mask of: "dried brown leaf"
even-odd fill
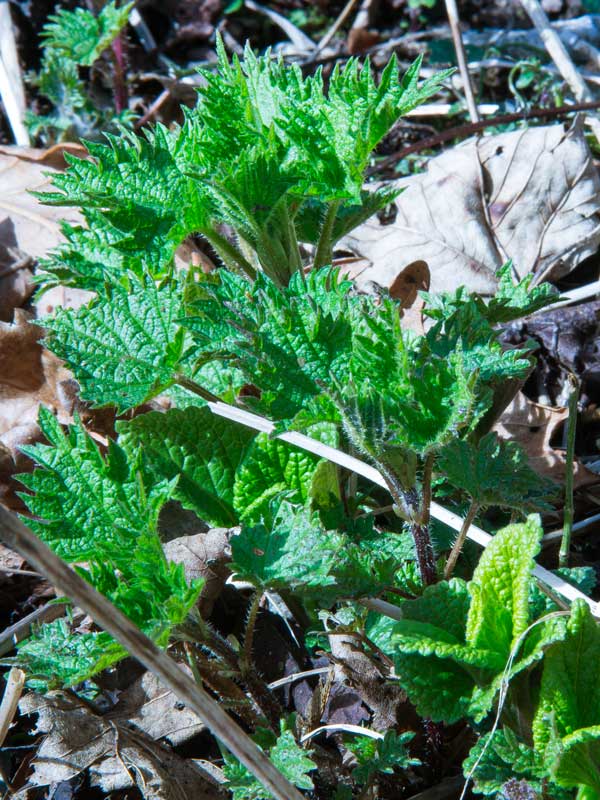
[[[553,448],[551,442],[558,428],[563,425],[568,415],[567,408],[553,408],[537,404],[527,399],[520,391],[504,412],[494,428],[502,439],[518,442],[525,451],[532,467],[539,475],[549,478],[561,486],[564,482],[566,467],[565,451]],[[585,468],[579,461],[575,460],[574,467],[574,484],[575,488],[598,483],[599,477]]]
[[[143,704],[136,711],[127,706],[127,714],[134,714],[129,725],[127,717],[115,715],[99,716],[92,714],[87,707],[52,691],[44,696],[31,693],[20,700],[20,711],[24,714],[38,713],[36,733],[45,734],[32,763],[33,771],[29,777],[29,786],[45,786],[69,779],[88,769],[91,786],[98,786],[107,793],[138,785],[146,800],[180,800],[190,797],[200,800],[216,800],[224,796],[195,762],[183,758],[153,738],[151,731],[164,738],[190,728],[190,715],[197,721],[195,716],[185,709],[178,710],[170,691],[163,695],[151,681],[141,688],[139,698]],[[166,724],[160,725],[153,710],[144,715],[142,711],[145,702],[161,703],[163,709],[169,708]]]
[[[568,273],[586,257],[596,251],[600,242],[600,182],[580,125],[576,123],[566,133],[561,125],[541,127],[470,140],[431,160],[426,172],[398,182],[406,189],[397,200],[397,216],[391,224],[383,225],[375,218],[362,225],[341,243],[342,247],[368,259],[372,266],[360,275],[359,282],[370,280],[389,287],[406,264],[423,259],[429,264],[432,292],[452,290],[462,285],[482,294],[492,293],[496,285],[496,271],[510,257],[519,276],[534,272],[537,281],[558,278]]]

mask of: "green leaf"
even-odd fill
[[[93,633],[74,633],[66,619],[61,619],[44,624],[33,630],[31,636],[18,645],[18,650],[13,662],[28,674],[28,684],[33,688],[46,691],[57,687],[72,686],[86,680],[100,671],[109,667],[127,655],[126,651],[105,632]]]
[[[508,659],[511,649],[530,624],[529,594],[535,555],[539,551],[542,529],[538,516],[530,516],[526,523],[507,526],[497,533],[484,551],[469,585],[471,600],[466,628],[466,640],[473,648],[490,650],[500,655],[504,662]]]
[[[177,481],[172,497],[213,526],[233,526],[238,522],[237,505],[234,501],[234,480],[255,435],[250,429],[215,415],[206,407],[191,407],[182,410],[172,409],[165,413],[151,412],[117,424],[120,444],[128,454],[142,448],[145,460],[156,481]]]
[[[541,793],[547,788],[547,769],[540,754],[530,747],[519,741],[513,731],[506,726],[492,734],[484,734],[476,743],[463,763],[463,772],[466,777],[472,773],[473,768],[477,765],[473,776],[474,783],[473,790],[480,794],[496,797],[498,792],[502,792],[504,786],[511,778],[525,778],[532,788]],[[558,787],[552,785],[552,800],[567,800],[567,796]]]
[[[49,445],[23,446],[23,452],[42,468],[16,477],[35,494],[21,494],[34,518],[26,522],[58,555],[70,561],[85,561],[100,555],[121,567],[129,560],[129,553],[137,538],[147,532],[155,531],[161,507],[171,495],[174,487],[167,481],[151,481],[141,466],[139,453],[131,453],[129,459],[118,445],[111,443],[105,460],[99,453],[97,446],[78,421],[64,435],[59,423],[49,410],[41,406],[39,414],[39,425]]]
[[[112,286],[108,297],[98,299],[76,311],[61,309],[54,318],[44,320],[44,325],[49,331],[46,346],[69,365],[80,385],[82,397],[97,406],[115,405],[120,412],[136,406],[158,394],[174,382],[174,373],[183,366],[186,356],[185,336],[176,321],[181,312],[182,298],[182,284],[172,281],[159,287],[149,279],[139,280],[131,276],[129,288],[120,285]]]
[[[560,785],[572,787],[582,785],[600,792],[600,684],[600,632],[587,603],[575,600],[567,626],[567,636],[551,648],[546,655],[540,690],[540,696],[533,727],[535,745],[540,752],[545,753],[554,778]]]
[[[57,52],[79,65],[91,66],[111,43],[127,23],[128,17],[134,3],[127,3],[118,8],[115,0],[110,0],[96,16],[86,9],[78,7],[72,11],[61,9],[50,17],[42,32],[44,49]]]
[[[313,495],[313,481],[315,480],[318,466],[328,462],[280,440],[270,438],[265,434],[259,434],[248,451],[236,474],[234,488],[234,505],[241,519],[246,522],[257,522],[267,517],[272,499],[281,493],[285,493],[286,499],[292,503],[306,504]],[[332,446],[337,446],[337,432],[334,426],[324,423],[312,428],[309,433],[311,437]]]
[[[273,764],[282,774],[289,781],[299,789],[309,791],[313,789],[314,785],[309,773],[317,768],[315,764],[310,757],[310,752],[303,749],[298,745],[292,732],[286,729],[285,722],[281,721],[281,732],[276,741],[270,748],[268,755]],[[269,791],[265,789],[239,761],[229,754],[224,753],[224,774],[227,781],[226,787],[232,794],[233,800],[270,800],[273,796]]]
[[[495,433],[489,433],[476,443],[463,439],[458,439],[447,445],[440,455],[437,464],[441,474],[455,487],[465,492],[474,502],[483,507],[491,506],[530,511],[551,509],[547,499],[554,486],[551,482],[538,475],[529,467],[526,455],[517,443],[499,439]]]
[[[335,532],[324,532],[315,514],[310,514],[306,509],[296,509],[284,502],[274,520],[272,531],[263,524],[251,526],[243,525],[240,533],[231,539],[233,567],[242,579],[250,581],[263,590],[275,590],[283,588],[293,590],[321,588],[335,584],[331,572],[344,543],[343,537]]]
[[[363,786],[369,783],[373,777],[379,773],[384,774],[392,774],[395,769],[405,770],[413,766],[420,765],[420,760],[410,756],[405,745],[414,738],[414,734],[410,732],[399,734],[389,729],[385,734],[384,738],[376,740],[369,737],[359,736],[351,743],[347,745],[358,761],[358,765],[352,772],[354,779]]]

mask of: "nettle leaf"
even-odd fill
[[[285,722],[281,721],[281,732],[276,741],[269,749],[268,755],[273,764],[282,774],[289,781],[299,789],[309,791],[313,789],[314,785],[309,773],[315,770],[317,766],[310,757],[310,751],[305,750],[298,745],[292,732],[286,729]],[[273,795],[261,785],[253,775],[236,759],[230,754],[224,751],[224,764],[223,771],[227,781],[226,786],[231,793],[233,800],[271,800]]]
[[[395,769],[405,770],[412,766],[421,765],[420,759],[409,756],[406,746],[415,736],[412,732],[399,734],[391,730],[386,732],[384,738],[376,740],[370,737],[362,736],[357,736],[353,742],[346,745],[357,758],[358,766],[353,769],[352,774],[355,780],[361,785],[367,785],[373,777],[379,773],[386,774],[392,774]]]
[[[277,439],[272,439],[266,434],[259,434],[254,440],[236,474],[233,492],[235,507],[243,522],[256,522],[268,517],[271,501],[282,492],[290,503],[307,504],[321,488],[327,489],[327,478],[331,468],[329,462],[305,451]],[[311,428],[309,434],[312,438],[335,447],[339,441],[335,426],[322,423]],[[321,464],[321,472],[316,473]]]
[[[536,473],[529,466],[525,453],[517,443],[499,439],[495,433],[489,433],[476,443],[465,439],[458,439],[447,445],[441,453],[437,463],[440,473],[455,487],[463,491],[479,506],[495,506],[525,511],[546,510],[552,509],[547,500],[555,486]]]
[[[332,375],[343,384],[348,378],[348,364],[352,345],[350,324],[342,311],[352,301],[348,297],[351,285],[349,281],[337,282],[336,274],[328,270],[318,270],[306,276],[296,272],[286,289],[281,289],[266,276],[261,274],[252,285],[243,279],[223,271],[216,277],[216,282],[206,281],[202,288],[205,295],[192,306],[200,316],[185,319],[185,324],[193,331],[200,347],[209,352],[214,348],[236,357],[236,365],[245,373],[248,382],[254,384],[262,391],[261,406],[272,413],[277,419],[294,417],[311,398],[321,394],[322,386],[330,384]]]
[[[88,228],[77,227],[65,229],[68,241],[43,263],[45,270],[56,278],[42,276],[43,281],[52,283],[73,265],[74,272],[70,282],[80,287],[103,292],[103,283],[98,271],[98,260],[89,256],[99,249],[97,228],[101,230],[105,254],[113,251],[116,255],[108,258],[111,264],[117,257],[125,268],[135,271],[139,277],[146,268],[156,279],[167,275],[177,247],[190,233],[205,230],[209,225],[209,203],[199,184],[183,172],[184,166],[196,158],[197,138],[189,125],[173,133],[160,124],[140,137],[124,131],[120,137],[107,134],[108,144],[86,142],[91,158],[81,159],[66,155],[70,169],[53,175],[53,185],[57,191],[38,194],[40,201],[51,205],[82,206]]]
[[[102,457],[95,443],[78,421],[64,434],[59,423],[48,409],[40,406],[39,425],[49,444],[26,445],[21,449],[41,468],[16,477],[35,494],[20,494],[35,518],[27,520],[27,524],[59,555],[69,561],[85,561],[101,554],[120,566],[128,561],[130,549],[140,535],[156,529],[160,509],[172,494],[174,486],[166,480],[154,481],[142,470],[139,451],[128,458],[119,446],[111,441],[106,458]]]
[[[533,275],[528,275],[515,285],[512,276],[512,262],[508,261],[498,272],[498,285],[494,296],[487,302],[480,295],[469,294],[465,287],[460,287],[453,292],[434,294],[422,292],[422,297],[426,300],[425,315],[437,321],[449,320],[458,313],[483,317],[492,325],[509,322],[531,314],[553,303],[559,298],[559,294],[554,286],[546,282],[532,287]]]
[[[44,624],[34,629],[30,637],[17,645],[17,654],[12,661],[28,673],[28,685],[35,689],[46,690],[59,687],[75,685],[88,679],[98,672],[111,666],[127,655],[126,651],[105,632],[89,633],[75,633],[66,619],[60,619],[53,622]]]
[[[158,287],[148,278],[141,280],[131,276],[129,288],[119,285],[111,287],[109,295],[75,311],[71,309],[61,309],[54,318],[44,319],[44,326],[50,331],[45,343],[48,348],[67,363],[81,387],[81,396],[96,406],[115,405],[120,412],[136,406],[158,394],[173,383],[175,372],[182,367],[186,359],[186,336],[176,321],[182,310],[182,284],[173,280]]]
[[[342,530],[327,530],[321,522],[317,513],[283,501],[277,510],[271,512],[269,524],[243,525],[240,533],[232,538],[234,568],[242,578],[253,583],[261,590],[277,590],[282,588],[313,598],[324,608],[343,597],[358,597],[382,591],[395,584],[395,576],[406,555],[406,543],[399,534],[379,532],[374,529],[372,518],[364,518],[355,528],[350,524],[342,526]]]
[[[533,727],[536,749],[545,754],[554,779],[562,786],[573,787],[581,785],[600,792],[600,632],[587,603],[575,600],[567,626],[567,636],[550,649],[545,658],[538,706]]]
[[[471,600],[466,627],[466,640],[472,647],[488,649],[499,654],[505,663],[517,640],[530,624],[529,596],[530,592],[531,574],[535,564],[534,559],[540,548],[540,540],[543,533],[539,517],[530,515],[526,523],[510,525],[502,529],[483,552],[469,585]]]
[[[324,532],[316,515],[305,509],[295,508],[284,501],[274,519],[272,530],[263,524],[251,526],[243,525],[240,533],[231,538],[233,568],[242,580],[248,580],[264,591],[285,588],[294,591],[305,589],[323,588],[334,584],[335,580],[331,574],[336,560],[344,544],[344,537],[336,532]]]
[[[463,772],[465,776],[470,775],[473,769],[474,791],[482,795],[495,797],[501,792],[506,782],[513,778],[525,779],[534,790],[542,792],[548,789],[548,771],[540,754],[534,749],[519,741],[513,731],[507,726],[490,734],[481,736],[463,763]],[[552,797],[558,800],[567,800],[568,795],[552,784]]]
[[[172,627],[181,623],[197,600],[204,580],[196,580],[188,584],[182,564],[171,563],[166,560],[159,537],[154,533],[141,535],[129,553],[129,560],[116,574],[113,565],[97,558],[91,562],[87,569],[78,568],[79,572],[99,591],[107,597],[139,627],[160,645],[166,646]]]
[[[118,8],[115,0],[111,0],[95,15],[83,8],[77,8],[72,11],[61,9],[50,17],[42,32],[43,46],[62,54],[74,62],[83,66],[91,66],[111,43],[127,23],[129,14],[134,4],[129,2]]]
[[[165,413],[155,412],[140,415],[129,421],[118,423],[119,443],[129,455],[143,449],[145,462],[156,481],[177,481],[172,497],[213,526],[232,526],[238,523],[237,503],[234,503],[234,482],[236,473],[246,454],[254,436],[250,429],[212,414],[207,407],[190,407],[182,410],[172,409]],[[265,491],[265,479],[261,491]]]

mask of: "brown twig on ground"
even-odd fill
[[[303,800],[302,795],[274,766],[265,754],[220,706],[162,650],[107,599],[76,573],[49,548],[14,514],[0,506],[0,535],[7,545],[18,552],[66,595],[118,641],[184,703],[195,712],[214,734],[278,800]]]
[[[456,0],[445,0],[446,10],[450,26],[459,69],[463,85],[463,89],[470,118],[472,123],[478,123],[480,119],[470,77],[464,45],[460,28],[460,21],[456,4]]]
[[[596,110],[600,108],[600,101],[594,101],[561,106],[556,108],[546,109],[537,107],[524,111],[500,115],[474,123],[468,123],[448,129],[428,138],[419,141],[387,157],[376,165],[368,170],[367,175],[371,175],[388,167],[410,154],[434,147],[455,138],[462,138],[473,134],[490,127],[537,118],[547,118],[558,117],[573,113],[589,110]]]
[[[560,73],[569,86],[578,102],[591,101],[592,95],[587,85],[575,66],[565,46],[557,33],[552,27],[545,12],[537,0],[521,0],[521,4],[531,20],[543,41],[548,53],[554,62]],[[591,127],[596,138],[600,143],[600,121],[592,118]]]

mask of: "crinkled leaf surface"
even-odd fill
[[[102,457],[95,443],[78,422],[65,434],[50,411],[41,407],[39,423],[49,445],[39,444],[22,448],[40,467],[32,473],[19,475],[20,481],[35,494],[21,495],[36,519],[28,519],[27,523],[60,556],[70,561],[84,561],[97,556],[101,550],[104,556],[126,564],[131,549],[140,535],[155,530],[160,509],[172,493],[173,487],[168,481],[152,481],[141,468],[139,453],[133,453],[130,460],[118,445],[111,443],[106,459]]]
[[[525,523],[506,526],[495,536],[483,552],[469,585],[471,600],[466,627],[466,640],[472,647],[492,650],[506,660],[518,638],[524,633],[530,622],[529,598],[531,577],[535,556],[539,550],[542,530],[539,518],[531,515]]]
[[[210,525],[234,526],[238,520],[237,505],[234,501],[234,484],[236,473],[246,454],[254,435],[250,429],[215,415],[206,407],[191,406],[182,410],[172,409],[164,413],[152,412],[118,424],[119,442],[128,454],[143,449],[145,461],[156,480],[178,481],[172,496]],[[260,490],[264,492],[268,486],[268,477],[264,477]]]
[[[63,309],[53,318],[43,321],[49,332],[47,346],[69,365],[80,385],[82,397],[97,406],[115,404],[120,412],[136,406],[173,384],[175,371],[180,368],[185,356],[185,336],[176,321],[181,312],[182,290],[181,284],[174,280],[157,287],[149,278],[141,280],[131,277],[129,287],[114,285],[109,294],[76,311]]]
[[[463,491],[480,506],[496,506],[521,510],[546,510],[552,507],[546,502],[554,485],[537,475],[530,467],[524,452],[516,443],[499,439],[495,433],[489,433],[476,443],[463,439],[458,439],[447,445],[440,455],[437,465],[441,473],[454,487]]]

